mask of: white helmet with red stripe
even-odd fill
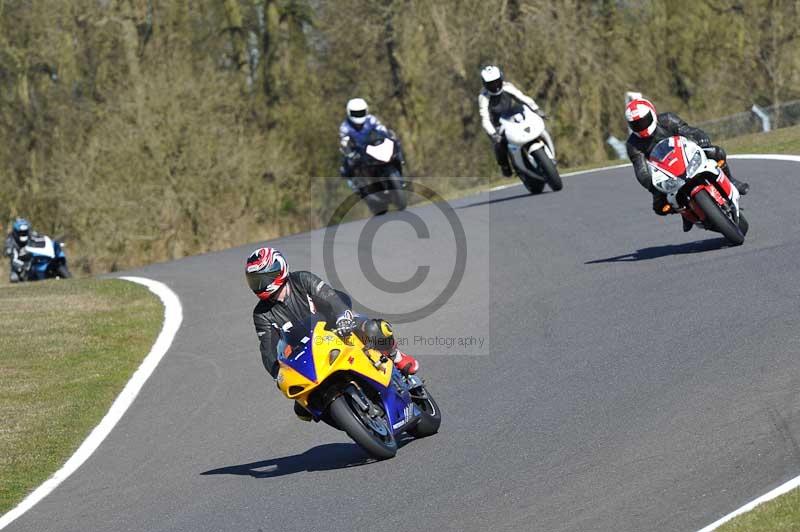
[[[657,114],[654,105],[648,100],[641,98],[632,100],[626,105],[625,114],[625,118],[632,133],[641,138],[649,138],[654,132],[657,126]]]
[[[289,274],[287,262],[279,251],[273,248],[263,247],[253,251],[247,259],[245,273],[248,285],[260,299],[266,300],[279,290],[286,280]]]

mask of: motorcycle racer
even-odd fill
[[[719,160],[722,169],[742,196],[748,193],[749,183],[734,180],[727,162],[725,150],[718,146],[712,145],[709,137],[703,130],[690,126],[676,114],[667,112],[658,114],[654,106],[649,100],[639,98],[631,100],[626,106],[625,117],[631,133],[626,142],[627,152],[632,163],[636,177],[640,184],[653,194],[653,210],[658,215],[666,215],[663,209],[667,202],[666,195],[655,189],[652,184],[651,175],[647,162],[650,152],[659,141],[677,135],[685,137],[697,143],[710,159]],[[690,230],[692,225],[684,220],[684,231]]]
[[[22,252],[27,244],[31,233],[30,224],[25,218],[17,218],[12,225],[12,230],[7,236],[5,242],[4,255],[10,258],[10,267],[9,282],[16,283],[20,281],[20,275],[25,265],[26,256]]]
[[[508,157],[508,143],[504,136],[498,131],[499,121],[499,116],[518,103],[525,105],[544,119],[548,118],[532,98],[528,97],[510,82],[504,81],[504,76],[500,68],[494,65],[488,65],[482,69],[481,76],[483,87],[478,96],[478,104],[482,127],[492,140],[496,159],[504,177],[511,177],[512,171]],[[542,134],[551,152],[555,152],[549,133],[545,130]]]
[[[351,180],[355,168],[359,163],[357,156],[359,149],[364,147],[373,131],[378,131],[385,134],[397,144],[397,158],[401,165],[405,163],[402,148],[399,141],[393,131],[384,126],[377,117],[369,113],[367,102],[362,98],[353,98],[346,103],[346,117],[339,127],[339,136],[340,150],[342,154],[342,161],[339,170],[341,177],[346,178],[351,189],[356,193],[360,193]]]
[[[368,346],[380,351],[393,361],[398,370],[406,374],[415,374],[419,367],[417,360],[398,350],[391,325],[384,320],[363,318],[352,313],[348,296],[335,290],[316,275],[307,271],[289,271],[287,261],[279,251],[273,248],[263,247],[255,250],[247,257],[245,274],[248,285],[260,300],[253,310],[254,325],[259,338],[262,361],[265,368],[273,378],[277,378],[279,367],[277,360],[276,347],[280,338],[280,331],[289,331],[294,323],[300,323],[310,315],[318,314],[330,324],[336,324],[331,329],[342,337],[354,333]],[[303,407],[296,403],[295,412],[300,418],[306,420],[311,418]]]

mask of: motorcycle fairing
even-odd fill
[[[28,271],[28,278],[31,280],[42,280],[47,278],[49,268],[55,269],[58,265],[64,263],[66,258],[61,247],[60,243],[45,235],[31,237],[24,249],[25,253],[29,256],[30,265]]]
[[[660,152],[656,149],[651,153],[650,162],[663,172],[672,177],[683,177],[687,172],[688,161],[686,157],[684,146],[679,136],[675,136],[668,139],[668,146],[673,149]],[[658,143],[662,146],[657,146],[657,148],[664,148],[664,144]]]
[[[324,321],[319,321],[315,326],[306,343],[294,350],[287,349],[288,345],[284,343],[278,353],[279,371],[277,382],[279,388],[288,398],[296,400],[310,411],[315,419],[319,420],[324,412],[309,405],[310,395],[333,374],[339,372],[350,374],[377,390],[381,398],[392,430],[398,432],[419,419],[421,413],[411,399],[408,386],[399,372],[390,361],[384,362],[376,368],[373,360],[380,360],[380,353],[367,348],[354,334],[345,341],[327,329]],[[338,349],[338,354],[331,352]]]

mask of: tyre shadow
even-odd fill
[[[672,255],[688,254],[699,253],[716,250],[728,247],[728,243],[726,239],[722,238],[716,238],[691,242],[675,245],[656,246],[642,249],[622,255],[607,258],[588,261],[583,264],[592,264],[622,262],[632,262],[650,260]]]

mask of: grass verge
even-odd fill
[[[780,497],[762,504],[749,512],[742,515],[717,528],[717,532],[764,532],[797,531],[800,527],[800,490],[796,489]]]
[[[784,128],[765,133],[752,134],[725,140],[720,143],[728,153],[760,153],[783,154],[800,154],[800,125],[796,126]]]
[[[99,421],[152,346],[161,327],[163,311],[160,301],[143,286],[120,280],[87,280],[49,281],[0,288],[0,439],[0,515],[4,514],[60,467]]]

